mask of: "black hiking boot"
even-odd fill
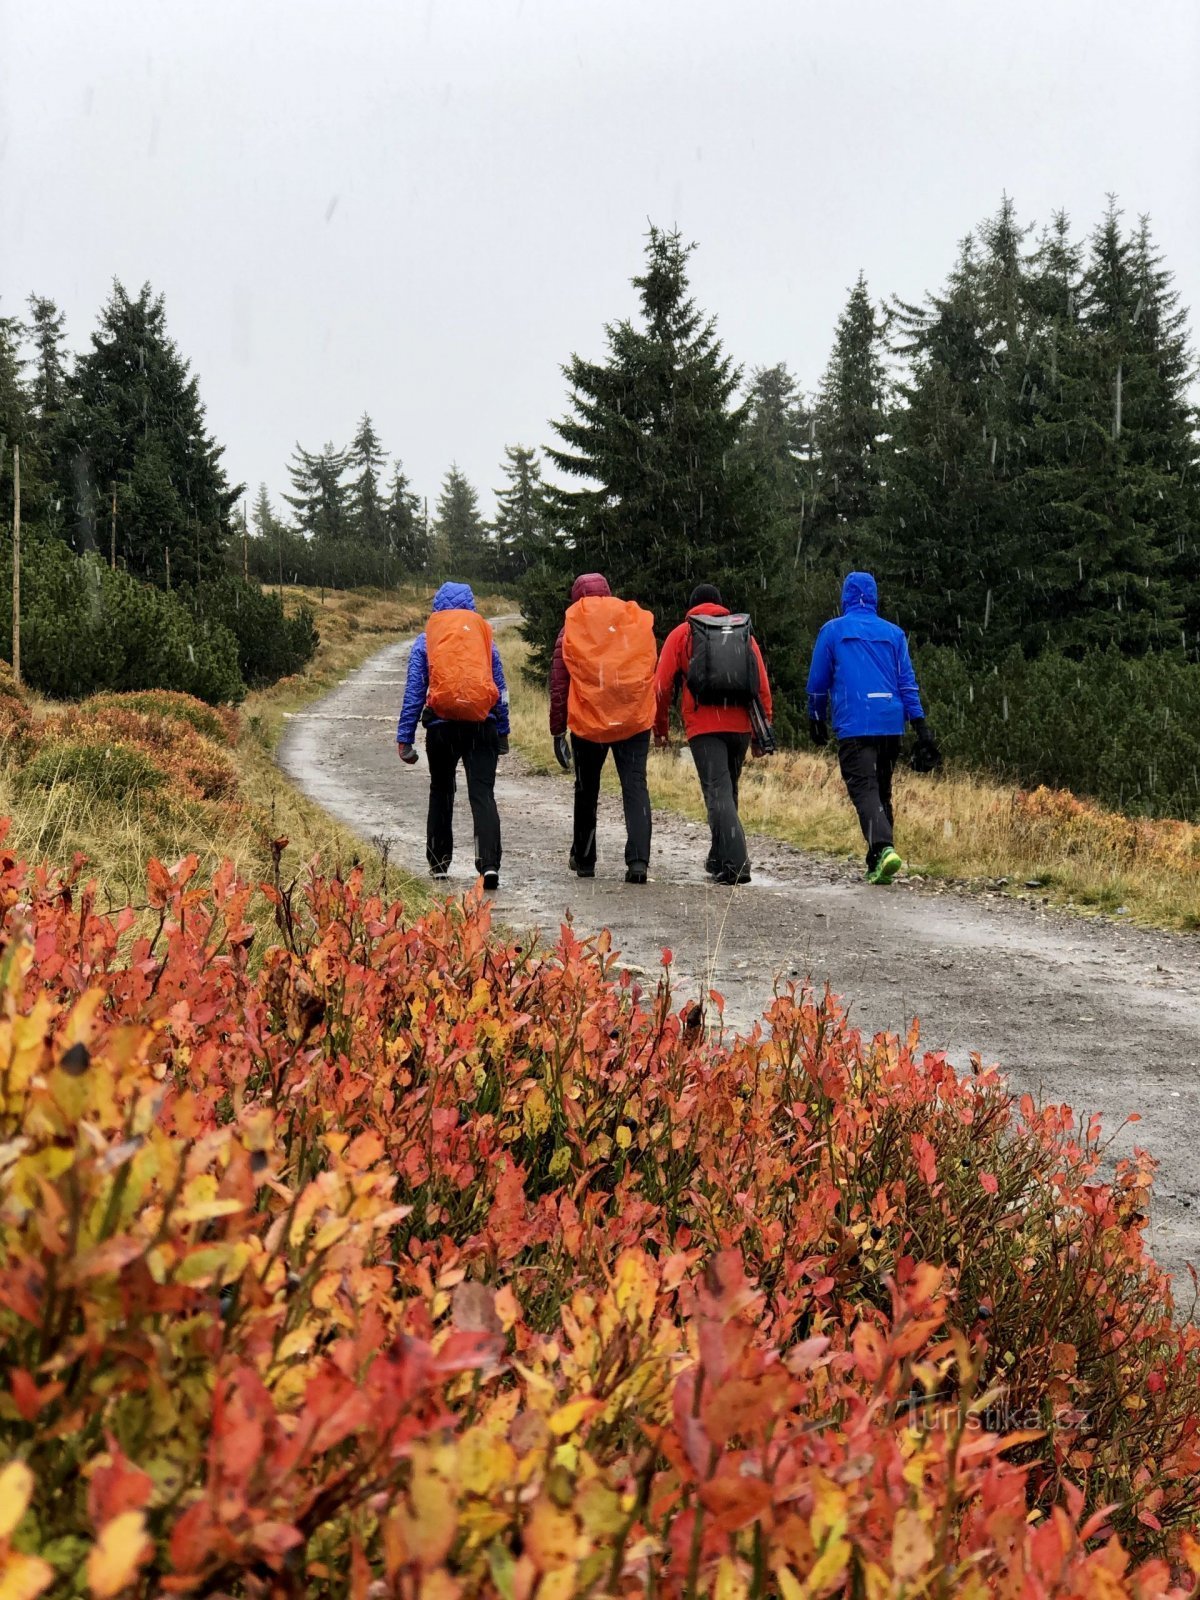
[[[648,869],[646,865],[639,863],[635,863],[628,866],[625,876],[625,882],[630,884],[645,885],[648,877]]]
[[[594,866],[582,865],[578,862],[573,850],[569,857],[569,870],[580,878],[594,878],[595,874]]]
[[[488,870],[483,873],[483,887],[485,891],[496,891],[499,887],[499,872],[496,870]]]
[[[716,884],[724,886],[736,886],[751,883],[751,871],[748,864],[739,869],[728,867],[722,867],[714,875],[714,880]]]

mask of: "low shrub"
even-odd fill
[[[86,793],[91,803],[118,806],[134,797],[148,794],[163,787],[167,780],[164,772],[146,752],[133,745],[116,742],[68,741],[44,744],[20,771],[16,780],[20,792],[69,785]]]
[[[100,710],[109,708],[126,709],[152,716],[183,722],[205,737],[218,744],[233,746],[238,738],[238,713],[230,706],[209,706],[188,695],[168,690],[150,690],[132,692],[119,695],[105,694],[94,696],[88,702],[89,710]]]
[[[1166,652],[1133,660],[1114,651],[1093,651],[1076,660],[1050,651],[1028,661],[1017,651],[992,670],[972,669],[954,650],[931,647],[916,652],[916,667],[929,714],[947,754],[961,765],[1028,787],[1064,788],[1127,812],[1200,821],[1200,665]]]
[[[303,603],[289,616],[277,595],[228,573],[205,583],[202,588],[180,590],[181,596],[201,625],[225,628],[236,640],[240,675],[249,688],[259,688],[301,670],[314,656],[319,640],[312,607]]]
[[[199,624],[176,595],[109,568],[95,556],[77,556],[55,538],[33,540],[22,550],[22,673],[27,684],[57,699],[78,699],[100,690],[174,689],[214,704],[240,701],[246,690],[238,670],[236,641],[224,626]],[[11,659],[11,616],[6,610],[0,617],[0,653]],[[11,560],[11,544],[0,539],[0,559]]]
[[[1149,1599],[1193,1593],[1200,1472],[1200,1332],[1174,1322],[1171,1290],[1141,1244],[1151,1165],[1143,1156],[1101,1180],[1098,1127],[1009,1096],[995,1071],[956,1072],[912,1037],[863,1040],[829,996],[781,992],[759,1030],[725,1045],[706,1038],[699,1003],[675,1007],[665,978],[649,993],[616,967],[605,937],[538,950],[494,934],[479,897],[413,922],[351,877],[269,888],[283,942],[252,966],[251,890],[226,869],[200,887],[193,860],[147,873],[159,929],[131,942],[132,913],[104,918],[75,878],[28,870],[0,856],[0,1412],[12,1461],[0,1479],[0,1572],[13,1588],[291,1596],[782,1596],[942,1594]]]

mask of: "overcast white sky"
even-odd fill
[[[60,301],[75,345],[84,344],[112,276],[165,293],[170,329],[199,374],[211,423],[235,478],[281,490],[292,443],[345,442],[364,408],[430,501],[454,457],[490,504],[506,442],[543,443],[565,397],[560,365],[572,350],[600,354],[603,323],[629,311],[648,217],[695,239],[694,289],[745,368],[786,359],[807,390],[817,383],[846,291],[861,266],[875,295],[917,296],[942,281],[960,237],[1009,190],[1027,220],[1064,205],[1083,232],[1115,190],[1131,218],[1147,211],[1187,304],[1200,302],[1200,9],[1194,0],[440,0],[0,0],[0,310],[17,311],[31,289]]]

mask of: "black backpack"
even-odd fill
[[[690,617],[692,652],[686,680],[688,688],[696,702],[703,705],[749,705],[759,692],[759,673],[752,646],[752,624],[748,614],[713,615],[697,614]]]

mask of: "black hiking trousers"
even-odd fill
[[[475,866],[477,873],[499,871],[501,860],[501,829],[494,793],[499,751],[499,738],[494,722],[435,722],[426,729],[426,755],[429,768],[430,787],[427,823],[427,860],[433,872],[447,871],[453,857],[453,819],[457,767],[461,761],[465,772],[474,830]]]
[[[840,770],[855,808],[867,847],[866,859],[867,871],[872,870],[885,849],[893,844],[892,777],[902,743],[900,735],[848,738],[838,741],[838,755]]]
[[[741,874],[750,868],[745,836],[738,812],[738,794],[740,777],[750,746],[750,734],[710,733],[693,736],[688,741],[704,796],[711,838],[706,867],[712,873]]]
[[[611,744],[593,742],[571,734],[575,779],[573,844],[572,851],[577,867],[587,870],[595,867],[597,816],[601,774],[607,754],[611,750],[621,787],[627,838],[625,852],[626,867],[649,867],[652,829],[652,816],[647,780],[647,761],[650,744],[650,730]]]

